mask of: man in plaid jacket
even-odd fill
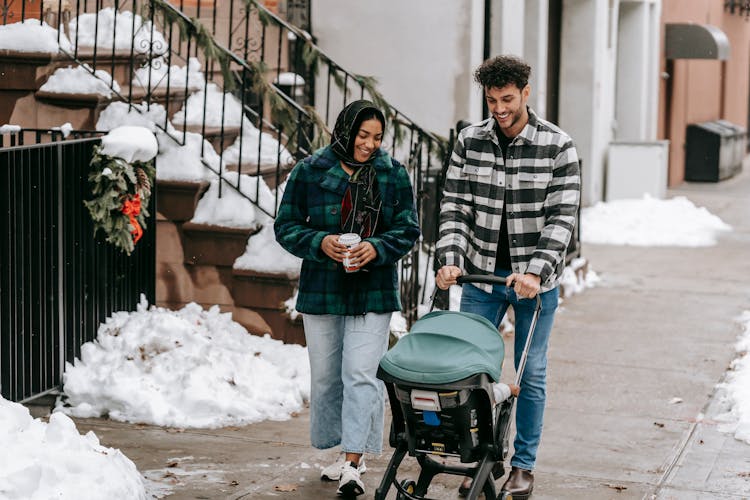
[[[529,351],[517,404],[515,441],[511,473],[501,489],[516,498],[528,498],[533,488],[533,470],[542,429],[546,392],[546,352],[558,299],[558,286],[565,263],[565,254],[572,235],[580,200],[580,176],[578,156],[571,138],[556,126],[540,118],[528,107],[530,67],[519,58],[500,56],[486,61],[475,71],[475,80],[482,86],[491,118],[464,128],[458,136],[447,173],[441,210],[437,256],[442,265],[436,276],[436,284],[446,290],[463,274],[491,274],[506,278],[505,285],[464,284],[460,311],[478,313],[498,326],[509,305],[514,307],[515,317],[514,359],[517,368],[526,340],[538,293],[543,303]],[[467,491],[470,483],[465,481],[460,490]]]

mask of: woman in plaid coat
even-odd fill
[[[375,377],[379,361],[387,348],[390,319],[393,311],[400,310],[396,263],[412,248],[420,233],[411,184],[405,168],[380,147],[385,127],[384,115],[370,102],[362,100],[348,104],[338,116],[330,144],[297,164],[290,174],[275,223],[276,240],[289,252],[303,259],[296,309],[302,313],[311,368],[311,443],[317,448],[325,449],[340,445],[344,459],[322,470],[321,478],[339,481],[338,494],[359,495],[365,492],[359,475],[366,470],[362,454],[381,452],[384,412],[384,393],[382,383]],[[337,241],[341,233],[358,233],[363,241],[350,251],[349,259],[360,269],[356,272],[346,273],[341,263],[348,249]]]

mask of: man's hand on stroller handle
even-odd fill
[[[519,297],[524,298],[534,298],[539,293],[541,285],[541,277],[537,275],[528,273],[524,274],[517,273],[513,273],[506,278],[506,287],[513,286],[514,290]]]
[[[451,285],[457,284],[457,278],[461,276],[462,272],[460,268],[456,266],[446,265],[441,267],[438,271],[436,275],[436,284],[439,288],[443,290],[447,290]]]
[[[518,296],[522,298],[535,298],[541,289],[541,280],[540,276],[529,273],[523,274],[517,273],[513,273],[505,278],[505,287],[512,287]],[[450,265],[444,265],[437,271],[435,280],[438,288],[445,290],[458,283],[458,279],[463,273],[459,267]]]

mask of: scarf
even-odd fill
[[[355,170],[351,176],[342,200],[341,211],[341,230],[345,233],[356,233],[365,238],[375,234],[381,207],[382,201],[373,164],[375,153],[365,162],[357,162],[353,157],[353,146],[365,111],[371,112],[375,111],[384,125],[384,119],[382,114],[370,101],[359,100],[351,103],[342,110],[338,117],[332,134],[331,147],[335,155],[345,164]]]

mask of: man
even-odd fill
[[[529,351],[516,408],[516,434],[510,475],[501,488],[515,499],[527,498],[533,490],[533,471],[542,428],[546,394],[546,352],[558,299],[558,286],[565,262],[565,255],[575,223],[580,197],[580,176],[577,152],[570,137],[556,126],[540,118],[528,107],[530,67],[520,59],[510,56],[501,56],[486,61],[475,71],[474,78],[482,86],[491,118],[465,128],[458,136],[447,173],[441,210],[437,255],[442,267],[437,271],[436,284],[446,290],[463,274],[493,274],[506,278],[505,285],[464,284],[460,311],[478,313],[498,325],[509,306],[513,306],[515,317],[514,360],[517,369],[529,329],[537,294],[541,294],[542,308]]]

